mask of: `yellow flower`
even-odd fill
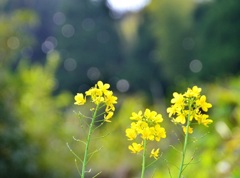
[[[142,119],[142,111],[140,111],[137,113],[133,112],[131,117],[129,118],[132,120],[137,120],[137,121]]]
[[[149,119],[150,119],[156,115],[157,113],[155,111],[151,111],[148,109],[146,109],[144,113],[144,117],[148,118]]]
[[[183,94],[179,94],[175,92],[173,93],[173,97],[175,97],[171,100],[172,106],[167,108],[167,112],[169,116],[169,117],[173,117],[172,122],[181,124],[185,124],[187,119],[192,123],[194,119],[196,121],[200,124],[202,124],[206,126],[214,121],[205,118],[209,117],[201,112],[207,112],[210,107],[211,109],[212,105],[211,104],[206,102],[206,96],[204,95],[201,96],[201,93],[202,89],[197,87],[198,86],[193,86],[192,88],[188,88],[186,92]],[[190,128],[189,133],[192,132],[192,128]],[[183,131],[186,132],[184,128],[183,126]]]
[[[107,113],[107,116],[105,113],[104,117],[104,121],[107,122],[112,122],[108,119],[111,119],[113,116],[113,111],[112,113],[111,111]]]
[[[105,99],[106,105],[112,105],[117,103],[117,97],[115,96],[113,96],[113,92],[111,91],[105,91]]]
[[[147,127],[143,129],[141,133],[142,137],[141,135],[142,139],[143,139],[146,140],[144,139],[149,140],[154,140],[154,129],[152,126],[151,128]]]
[[[90,96],[96,98],[94,97],[102,96],[102,91],[97,88],[90,88],[89,90],[85,92],[86,96]]]
[[[149,127],[147,122],[140,120],[137,122],[137,129],[140,134],[142,131],[143,129],[144,131],[144,129]]]
[[[113,95],[113,92],[109,90],[110,86],[109,84],[103,84],[103,82],[102,81],[98,81],[96,85],[85,92],[85,98],[84,95],[81,93],[77,93],[77,95],[73,98],[77,101],[73,104],[79,105],[83,105],[86,101],[86,97],[91,97],[91,102],[93,103],[100,108],[106,106],[104,114],[104,121],[107,122],[111,122],[110,120],[113,116],[115,109],[114,104],[118,103],[117,102],[117,97]],[[94,107],[89,110],[91,111],[95,111],[96,107],[95,109]]]
[[[106,107],[105,111],[107,112],[111,110],[114,111],[115,111],[114,103],[115,105],[117,102],[117,97],[115,96],[113,96],[113,92],[112,91],[108,91],[106,92],[105,93],[105,101]]]
[[[201,114],[197,116],[197,119],[199,124],[202,124],[207,127],[209,126],[207,125],[213,122],[211,119],[207,119],[209,116],[206,114]]]
[[[188,132],[188,133],[192,134],[193,132],[193,127],[192,129],[189,125]],[[184,134],[185,132],[185,135],[187,131],[186,126],[182,126]]]
[[[105,95],[107,91],[108,93],[108,89],[110,88],[110,85],[106,83],[107,84],[103,84],[103,82],[102,81],[98,81],[97,84],[98,87]]]
[[[134,140],[137,136],[137,134],[135,130],[133,129],[130,128],[126,129],[126,135],[129,139],[127,140]]]
[[[160,141],[161,138],[166,138],[166,132],[164,128],[162,126],[161,128],[159,124],[158,123],[155,127],[155,139],[156,141]]]
[[[163,118],[161,114],[157,114],[156,117],[153,118],[153,121],[156,123],[161,123],[163,120]]]
[[[207,125],[213,122],[214,121],[210,119],[206,119],[202,121],[202,124],[207,127],[209,126]]]
[[[96,104],[97,105],[98,105],[103,102],[104,102],[104,99],[102,90],[101,90],[97,88],[90,88],[89,90],[85,92],[86,96],[91,96],[92,102]]]
[[[137,122],[132,122],[131,124],[131,128],[137,130],[139,127],[139,122],[135,123]]]
[[[203,111],[207,112],[209,107],[210,108],[213,106],[211,104],[206,102],[206,96],[204,95],[202,95],[199,100],[195,101],[197,102],[195,103],[201,107]]]
[[[74,100],[75,98],[75,103],[73,104],[78,105],[84,105],[86,101],[86,100],[83,95],[82,93],[77,93],[77,95],[75,95]]]
[[[154,141],[155,141],[159,142],[161,138],[165,138],[166,134],[165,129],[161,127],[159,123],[163,121],[162,115],[157,113],[156,111],[152,111],[149,109],[145,109],[144,113],[141,111],[137,112],[139,113],[133,112],[131,117],[129,118],[132,120],[131,127],[126,129],[126,135],[128,139],[129,140],[142,139],[142,143],[138,144],[134,142],[128,147],[132,152],[133,153],[138,153],[142,150],[146,151],[147,149],[147,142]],[[152,150],[151,155],[150,157],[154,157],[156,160],[158,157],[159,149],[157,150]]]
[[[185,124],[186,120],[186,118],[185,114],[181,113],[176,117],[175,122],[177,122],[183,124]]]
[[[155,157],[153,158],[157,160],[159,156],[159,147],[157,150],[153,149],[152,150],[150,155],[150,159],[152,157]]]
[[[132,151],[132,153],[139,153],[142,149],[143,151],[143,144],[141,143],[142,144],[138,144],[134,142],[134,144],[133,142],[131,146],[130,144],[128,148],[130,148],[128,149]]]
[[[202,89],[197,87],[198,86],[193,86],[192,89],[190,88],[189,87],[187,91],[184,95],[189,98],[194,97],[198,97],[199,96]]]
[[[172,105],[172,106],[167,108],[167,113],[169,113],[169,117],[173,117],[171,116],[174,115],[177,111],[178,113],[179,107],[176,105]],[[181,111],[181,108],[180,109]]]
[[[174,92],[173,95],[174,98],[171,100],[171,103],[174,103],[178,105],[178,104],[182,105],[183,103],[184,98],[182,94],[178,94],[177,92]]]

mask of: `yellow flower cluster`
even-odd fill
[[[117,97],[113,95],[113,92],[109,90],[110,86],[109,84],[103,84],[103,82],[102,81],[98,81],[96,85],[85,92],[85,96],[81,93],[77,93],[74,98],[75,100],[75,105],[84,105],[86,102],[86,97],[89,96],[91,97],[91,102],[93,102],[96,106],[105,105],[106,107],[105,111],[104,120],[106,122],[111,122],[110,120],[113,116],[115,109],[114,104],[118,103],[117,102]]]
[[[148,140],[152,141],[156,140],[155,141],[159,142],[161,138],[165,138],[166,137],[166,133],[164,128],[160,126],[160,124],[163,120],[162,115],[154,111],[151,111],[147,108],[144,112],[140,111],[137,113],[133,112],[131,117],[129,118],[134,121],[131,123],[131,127],[126,129],[126,135],[128,138],[128,140],[134,140],[138,138],[138,135],[141,139],[141,143],[138,143],[134,142],[128,147],[132,152],[133,153],[138,153],[144,149],[144,144],[143,142]],[[156,160],[158,157],[159,149],[155,150],[154,148],[151,152],[151,153],[150,157],[154,157]]]
[[[175,92],[173,93],[173,97],[174,97],[171,101],[172,104],[171,107],[167,108],[167,114],[168,112],[170,118],[173,118],[172,122],[182,124],[183,130],[186,135],[186,122],[189,117],[190,124],[191,123],[193,119],[197,121],[199,123],[197,124],[202,124],[206,126],[214,121],[210,120],[212,119],[208,119],[209,116],[205,113],[213,106],[211,104],[206,102],[206,97],[205,95],[201,95],[201,90],[203,89],[196,87],[198,86],[193,86],[192,88],[188,88],[187,90],[188,91],[183,94]],[[193,128],[189,127],[188,131],[189,133],[193,133]]]

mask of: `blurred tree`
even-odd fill
[[[63,113],[62,109],[69,105],[70,98],[68,93],[62,93],[52,97],[52,94],[56,87],[54,75],[59,61],[59,56],[57,52],[49,53],[47,62],[45,66],[37,65],[32,66],[22,58],[29,56],[24,54],[26,47],[27,49],[34,40],[28,33],[36,22],[37,18],[36,14],[31,11],[26,9],[10,11],[5,13],[1,10],[0,23],[0,44],[1,48],[0,75],[0,163],[0,177],[19,178],[62,177],[73,177],[76,173],[68,163],[64,161],[59,161],[59,155],[63,155],[62,159],[67,160],[72,158],[63,152],[69,153],[64,141],[62,141],[68,132],[65,129],[62,118]],[[16,70],[11,70],[13,65]],[[4,9],[2,5],[0,10]],[[55,147],[59,148],[56,151]]]
[[[202,61],[203,67],[201,74],[203,78],[208,80],[220,76],[231,74],[236,74],[240,72],[239,67],[240,69],[240,50],[239,52],[240,45],[240,41],[238,37],[240,36],[240,1],[236,0],[228,1],[221,0],[217,0],[209,3],[200,4],[195,13],[197,38],[197,54],[198,58]]]
[[[29,18],[33,18],[37,15],[38,16],[37,27],[36,25],[32,28],[28,29],[28,35],[32,35],[35,39],[34,43],[23,51],[28,54],[28,58],[34,62],[38,62],[44,63],[46,59],[46,54],[49,50],[53,50],[55,48],[55,44],[51,44],[51,40],[55,38],[52,37],[53,35],[53,22],[52,18],[54,13],[55,13],[58,2],[57,0],[50,0],[52,1],[44,0],[39,1],[37,0],[33,0],[29,1],[23,0],[12,0],[10,1],[6,1],[5,5],[3,9],[6,12],[11,12],[20,11],[24,9],[26,9],[30,10],[34,12],[35,16],[29,14],[27,17]],[[24,30],[28,26],[23,24]],[[51,38],[49,39],[50,36]]]
[[[74,92],[81,90],[84,91],[91,80],[94,84],[98,79],[111,81],[111,79],[117,76],[122,57],[118,34],[116,32],[114,20],[109,15],[109,10],[105,5],[105,0],[95,1],[85,0],[79,1],[73,0],[75,1],[61,1],[59,11],[54,16],[54,21],[56,25],[56,29],[58,42],[58,49],[63,57],[62,63],[58,71],[59,89],[68,89]]]
[[[34,43],[33,42],[33,38],[30,38],[31,35],[26,33],[26,31],[27,31],[34,27],[37,23],[37,18],[36,14],[32,11],[27,9],[23,10],[18,10],[11,12],[5,13],[4,11],[0,11],[0,67],[6,67],[11,64],[11,65],[17,62],[18,59],[24,57],[28,57],[30,44]],[[4,9],[4,4],[2,4],[0,9]]]
[[[39,171],[35,161],[36,159],[36,149],[34,145],[30,145],[26,135],[20,126],[21,118],[17,115],[16,111],[17,107],[16,100],[17,96],[16,95],[16,88],[14,88],[12,82],[13,76],[1,69],[0,74],[1,72],[0,83],[0,114],[1,112],[0,121],[0,177],[7,177],[11,178],[16,177],[16,178],[25,177],[36,177],[36,173]]]
[[[36,65],[29,67],[23,60],[14,73],[12,73],[7,70],[1,70],[0,86],[1,84],[0,93],[1,116],[0,119],[0,170],[1,177],[17,178],[24,177],[72,177],[76,174],[75,169],[68,165],[67,160],[71,161],[71,156],[65,144],[67,140],[63,141],[67,136],[68,132],[65,131],[64,124],[62,117],[63,114],[61,110],[69,105],[70,95],[64,92],[53,97],[52,94],[55,88],[55,83],[54,74],[58,62],[57,53],[51,53],[45,66]]]
[[[155,56],[157,46],[155,38],[148,24],[152,24],[152,20],[149,16],[149,12],[148,14],[145,10],[144,12],[136,14],[129,14],[124,18],[122,23],[129,23],[123,27],[126,28],[132,28],[131,25],[133,24],[132,20],[128,22],[123,22],[127,20],[125,19],[132,18],[130,19],[136,18],[133,20],[137,21],[136,26],[136,31],[132,34],[129,35],[128,40],[130,42],[126,42],[125,48],[127,47],[125,54],[125,60],[121,76],[129,81],[131,85],[131,92],[135,92],[141,90],[145,91],[148,94],[149,102],[151,102],[156,98],[162,97],[163,93],[164,83],[164,77],[162,77],[161,65],[156,61]],[[133,41],[131,43],[130,39]]]
[[[169,1],[167,0],[161,1],[153,1],[146,9],[145,14],[150,18],[145,23],[146,28],[149,28],[149,35],[151,35],[155,42],[155,46],[152,47],[152,57],[154,61],[156,61],[161,68],[159,74],[156,73],[156,75],[162,74],[161,78],[165,78],[171,84],[178,82],[181,77],[185,77],[189,75],[190,71],[189,64],[193,58],[194,44],[191,31],[192,23],[191,15],[194,7],[193,1],[189,0],[180,1],[176,0]],[[144,43],[144,40],[138,44]]]
[[[29,10],[19,10],[12,12],[4,13],[7,1],[1,1],[0,6],[0,114],[0,177],[34,177],[38,169],[34,161],[36,157],[35,152],[35,147],[29,144],[26,135],[20,126],[20,118],[16,111],[17,107],[16,101],[18,98],[16,90],[18,88],[13,86],[18,84],[13,82],[14,78],[14,74],[10,72],[13,65],[16,65],[17,61],[21,57],[25,56],[24,52],[33,40],[26,34],[26,30],[32,27],[36,24],[37,18],[35,13]]]

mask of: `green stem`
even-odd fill
[[[144,176],[146,165],[145,167],[146,161],[146,144],[147,142],[145,138],[144,140],[144,144],[143,147],[144,145],[143,152],[142,163],[142,167],[141,178],[144,178]]]
[[[88,154],[89,146],[91,138],[91,137],[93,130],[94,123],[96,118],[98,109],[99,109],[99,105],[97,105],[95,111],[94,111],[91,123],[89,127],[89,130],[86,143],[85,148],[84,157],[82,167],[82,171],[81,178],[84,178],[85,174],[86,167],[88,159]]]
[[[181,178],[181,176],[183,172],[184,166],[186,164],[184,164],[186,153],[187,146],[189,133],[187,132],[189,132],[190,122],[190,114],[192,103],[193,102],[189,102],[189,111],[187,119],[186,132],[186,133],[184,141],[182,156],[182,159],[179,171],[178,178]]]

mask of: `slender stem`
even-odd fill
[[[189,105],[189,111],[187,119],[186,131],[186,135],[185,136],[183,148],[182,155],[182,159],[179,171],[178,178],[181,178],[182,173],[183,173],[185,163],[184,165],[185,158],[186,152],[186,151],[188,140],[189,133],[190,121],[190,114],[192,103],[190,100]]]
[[[146,144],[147,142],[145,138],[144,140],[144,144],[143,147],[144,145],[143,152],[142,163],[142,167],[141,178],[144,178],[144,176],[146,165],[145,167],[146,161]]]
[[[84,157],[82,167],[82,171],[81,178],[84,178],[85,174],[86,167],[88,159],[88,151],[91,138],[91,137],[93,130],[94,123],[96,118],[98,109],[99,109],[99,105],[97,105],[95,110],[93,114],[92,120],[90,125],[88,134],[85,148]]]

